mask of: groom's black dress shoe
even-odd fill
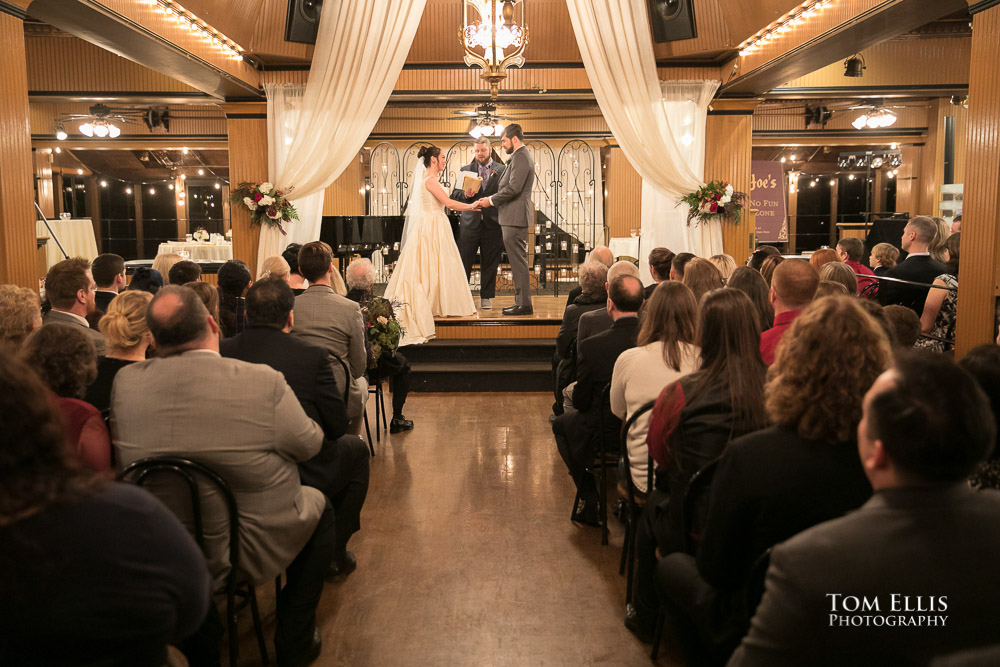
[[[517,306],[513,306],[502,309],[502,315],[515,316],[533,315],[533,308],[529,306]]]

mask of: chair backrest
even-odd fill
[[[719,459],[715,459],[704,466],[693,475],[690,480],[684,496],[683,509],[683,535],[685,552],[689,554],[695,554],[707,516],[710,490],[713,478],[718,465]]]
[[[133,483],[139,486],[146,486],[151,477],[158,474],[170,475],[181,480],[187,489],[191,504],[191,517],[195,539],[207,557],[202,514],[202,493],[198,482],[199,478],[204,480],[216,490],[223,501],[227,512],[229,543],[229,569],[226,576],[226,589],[235,588],[239,559],[239,516],[235,496],[229,484],[217,473],[203,464],[185,458],[169,456],[156,456],[135,461],[122,470],[118,476],[119,480]],[[185,517],[174,508],[169,507],[183,521]]]
[[[606,455],[614,453],[616,461],[619,454],[614,448],[607,447],[607,443],[612,442],[618,445],[618,434],[621,427],[621,421],[613,412],[611,408],[611,383],[607,383],[602,390],[599,407],[599,419],[600,431],[599,436],[604,444],[604,451]]]
[[[343,370],[345,380],[343,389],[344,393],[343,397],[345,405],[349,404],[350,389],[352,382],[352,377],[348,365],[345,360],[344,360],[337,355],[329,352],[329,356],[332,362],[339,363]]]
[[[858,295],[861,298],[873,299],[877,297],[879,292],[879,283],[876,279],[867,284],[860,291]]]
[[[638,408],[632,415],[628,416],[621,429],[620,436],[620,446],[622,454],[626,460],[626,480],[630,503],[634,503],[635,484],[632,478],[631,466],[631,462],[629,458],[628,441],[628,435],[632,427],[639,418],[652,410],[656,403],[655,398]],[[647,492],[653,487],[647,486]]]

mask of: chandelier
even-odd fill
[[[463,0],[464,23],[460,36],[465,52],[464,63],[482,68],[481,78],[490,84],[491,100],[497,100],[499,83],[505,79],[507,67],[524,65],[523,51],[528,41],[528,30],[524,20],[524,6],[527,0]]]

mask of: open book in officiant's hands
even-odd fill
[[[468,171],[460,171],[459,176],[463,178],[463,185],[462,190],[467,192],[470,190],[478,192],[482,184],[482,178],[476,173]]]

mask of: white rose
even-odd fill
[[[275,201],[273,197],[267,196],[263,196],[258,205],[266,207],[272,205]]]
[[[263,182],[259,187],[259,191],[263,194],[268,194],[272,190],[273,186],[270,182]]]
[[[389,322],[387,318],[383,316],[379,316],[376,321],[380,324],[385,325]]]
[[[248,197],[244,197],[243,201],[246,206],[251,210],[255,210],[256,208],[256,204],[252,198]]]
[[[732,185],[727,185],[725,189],[725,192],[727,197],[731,197],[734,193],[734,189]]]
[[[711,204],[707,202],[703,202],[699,208],[699,210],[703,213],[709,213]]]
[[[730,202],[731,201],[731,197],[729,194],[725,194],[719,201],[719,205],[724,205]]]

